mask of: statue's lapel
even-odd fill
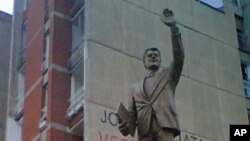
[[[148,100],[148,93],[145,88],[145,85],[146,77],[145,77],[141,84],[141,91],[144,98]]]
[[[150,98],[151,101],[155,99],[155,97],[158,97],[158,93],[160,93],[164,87],[165,87],[167,82],[168,82],[168,76],[167,78],[168,72],[168,70],[163,70],[163,72],[162,72],[155,77],[157,77],[154,83],[154,85],[153,89],[150,94],[151,97]]]

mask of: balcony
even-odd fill
[[[244,91],[245,97],[246,97],[250,98],[250,82],[245,80],[244,80],[243,84],[244,82]]]
[[[79,136],[83,137],[83,124],[84,120],[83,116],[84,92],[84,88],[82,84],[80,83],[81,87],[77,89],[75,93],[71,94],[71,98],[69,100],[70,104],[70,108],[69,106],[66,117],[70,120],[70,132]]]
[[[242,0],[233,0],[233,2],[232,2],[234,6],[238,7],[242,7]]]
[[[70,107],[68,108],[66,117],[69,119],[72,119],[72,117],[81,111],[83,107],[84,101],[84,88],[83,86],[77,90],[76,93],[72,94],[71,95],[70,99],[68,100],[70,103]]]
[[[18,121],[23,117],[24,107],[24,98],[20,99],[19,98],[15,108],[15,120]]]
[[[39,121],[39,128],[41,131],[45,129],[47,126],[47,106],[44,106],[42,110],[42,116]]]
[[[247,36],[245,34],[238,32],[237,31],[238,42],[239,48],[240,50],[245,52],[250,53],[250,50],[247,46],[247,41],[246,43],[247,39]]]
[[[49,68],[49,64],[48,61],[44,60],[41,66],[41,70],[44,75],[48,70]]]
[[[45,11],[44,22],[46,23],[48,21],[49,17],[49,0],[45,0]]]
[[[247,108],[249,116],[250,114],[250,82],[249,82],[245,80],[244,81],[244,95],[245,93]]]
[[[82,87],[78,89],[76,93],[75,92],[74,96],[72,96],[70,100],[71,100],[71,103],[76,103],[81,102],[83,99],[84,88],[82,85]],[[73,105],[74,105],[75,104],[73,104]]]
[[[49,66],[48,61],[44,61],[41,66],[41,70],[43,75],[43,85],[46,85],[48,82],[48,77],[49,73],[48,72]]]
[[[84,126],[83,128],[84,123],[82,122],[84,122],[84,118],[82,117],[74,126],[70,128],[70,132],[79,136],[83,137],[83,133],[84,134],[83,132],[84,128],[83,130]]]
[[[71,57],[69,58],[68,62],[68,66],[71,71],[69,72],[73,71],[73,70],[78,63],[80,63],[83,58],[84,51],[83,48],[83,40],[81,40],[77,45],[76,47],[72,49]]]
[[[250,98],[248,97],[246,97],[246,101],[248,113],[249,116],[250,114]]]
[[[22,72],[23,74],[24,72],[24,68],[26,60],[26,48],[24,48],[20,51],[19,55],[19,59],[18,70]]]
[[[71,11],[71,15],[74,16],[84,5],[84,1],[86,0],[71,0],[72,6],[71,10],[69,11]]]
[[[25,78],[24,73],[19,70],[18,75],[18,80],[17,93],[16,97],[17,99],[16,104],[14,108],[15,120],[18,121],[21,117],[22,119],[24,107],[25,95]]]

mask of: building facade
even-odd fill
[[[249,26],[250,28],[250,19],[249,21],[250,15],[250,1],[244,0],[233,0],[232,3],[233,1],[235,12],[235,19],[236,27],[238,42],[239,52],[240,56],[242,73],[244,90],[244,94],[246,98],[248,114],[249,120],[250,118],[250,80],[249,76],[250,54],[250,31]],[[250,124],[250,119],[249,122]]]
[[[144,78],[145,72],[142,59],[142,54],[146,48],[155,47],[160,48],[163,67],[167,67],[172,61],[170,31],[160,20],[164,8],[169,8],[173,10],[181,34],[186,57],[182,75],[176,91],[176,103],[180,122],[182,139],[189,140],[194,139],[206,141],[229,141],[229,124],[249,124],[246,100],[244,93],[241,68],[243,54],[239,53],[238,28],[244,28],[244,34],[248,34],[249,10],[246,5],[239,8],[238,1],[224,0],[218,0],[218,4],[210,3],[205,0],[160,0],[156,1],[134,0],[72,0],[68,1],[62,0],[16,0],[13,20],[12,55],[8,113],[9,111],[8,126],[8,133],[18,130],[15,136],[17,141],[47,141],[63,140],[78,141],[82,140],[89,141],[132,141],[138,138],[124,137],[118,132],[118,123],[115,112],[120,102],[127,104],[128,92],[130,86]],[[245,52],[245,56],[249,59],[249,55]]]
[[[17,140],[27,141],[36,140],[65,140],[78,141],[83,139],[83,105],[78,93],[80,93],[81,84],[77,83],[75,85],[71,79],[78,81],[81,77],[72,78],[73,74],[78,71],[78,73],[83,74],[80,67],[82,66],[81,54],[76,54],[75,50],[80,50],[81,46],[81,42],[79,42],[83,37],[77,33],[72,34],[72,30],[80,31],[74,27],[72,23],[78,24],[82,15],[81,10],[83,6],[82,2],[78,1],[70,1],[58,0],[54,1],[44,0],[16,0],[14,5],[13,32],[12,38],[13,46],[11,67],[12,67],[10,74],[11,76],[9,96],[9,105],[8,132],[7,139],[12,141]],[[78,64],[78,69],[73,68]],[[72,91],[73,86],[77,87]]]
[[[0,126],[0,140],[4,140],[5,139],[6,127],[6,120],[8,92],[8,79],[9,65],[10,55],[9,57],[10,52],[10,48],[11,26],[11,18],[12,16],[4,12],[0,11],[0,101],[1,105],[0,110],[0,121],[1,119]]]

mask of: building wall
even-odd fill
[[[79,125],[84,115],[84,140],[88,141],[137,140],[130,137],[122,137],[118,130],[115,112],[120,102],[127,104],[128,89],[134,83],[143,79],[145,72],[142,61],[142,55],[145,49],[151,47],[158,47],[162,55],[162,64],[164,68],[170,64],[172,59],[170,33],[169,29],[160,21],[162,10],[167,7],[173,10],[181,33],[186,57],[182,76],[176,91],[176,101],[183,138],[195,138],[209,141],[222,140],[227,141],[229,137],[229,124],[248,124],[247,112],[242,89],[242,82],[236,32],[234,20],[234,12],[232,4],[227,1],[224,2],[224,12],[220,12],[199,2],[191,0],[180,0],[176,1],[166,0],[151,1],[139,0],[96,0],[86,1],[85,6],[84,77],[84,109],[70,120],[65,118],[69,108],[70,88],[70,80],[67,63],[70,56],[71,40],[71,26],[72,18],[70,14],[70,2],[62,0],[49,0],[49,18],[45,20],[45,1],[33,0],[28,4],[27,10],[23,11],[23,0],[16,0],[12,45],[12,62],[10,87],[11,87],[9,103],[10,125],[8,135],[12,136],[13,128],[17,128],[13,119],[15,115],[15,108],[17,101],[17,76],[19,60],[18,55],[20,51],[21,36],[21,25],[27,19],[28,32],[27,57],[25,68],[26,78],[25,99],[23,128],[23,140],[51,141],[56,140],[79,141],[83,138],[77,135],[83,130]],[[45,35],[49,35],[50,42],[49,55],[48,84],[48,110],[46,128],[41,130],[39,124],[42,114],[44,91],[43,81],[45,76],[42,71],[45,40]],[[17,139],[6,139],[13,141]]]
[[[244,0],[243,5],[244,3],[244,7],[242,8],[243,10],[244,24],[245,34],[248,35],[250,35],[250,30],[249,26],[250,22],[250,13],[249,15],[250,11],[250,1],[246,0]],[[250,37],[248,36],[247,37],[247,45],[249,48],[250,44]]]
[[[71,133],[70,126],[74,126],[66,117],[66,112],[69,107],[70,89],[70,80],[67,65],[70,54],[71,44],[71,22],[70,11],[71,5],[70,1],[58,0],[49,1],[33,0],[28,0],[27,8],[24,8],[24,0],[15,0],[14,17],[13,33],[12,44],[12,51],[11,76],[11,80],[9,86],[11,88],[9,102],[9,107],[8,136],[6,140],[11,141],[32,141],[44,141],[63,140],[78,141],[83,138]],[[20,53],[22,47],[26,48],[26,58],[24,67],[25,83],[25,87],[24,106],[18,108],[23,108],[22,120],[20,122],[16,120],[18,114],[17,111],[19,101],[18,82],[18,76],[20,61]],[[49,39],[49,45],[48,49],[49,55],[48,67],[46,71],[44,71],[46,44],[46,35]],[[27,43],[22,46],[22,27],[24,23],[27,24]],[[45,82],[47,86],[47,92],[45,92]],[[44,109],[46,109],[46,114],[44,114]],[[41,122],[45,123],[43,127]]]
[[[246,39],[246,45],[249,50],[250,46],[250,13],[249,15],[250,11],[250,1],[244,0],[243,13],[244,20],[242,21],[244,21],[243,25],[244,23],[245,34],[247,38]],[[249,97],[247,97],[248,105],[247,103],[248,107],[248,112],[249,122],[250,124],[250,110],[249,112],[250,106],[250,101]],[[250,54],[248,54],[247,59],[248,59],[248,63],[250,63]]]
[[[21,138],[21,133],[19,129],[21,128],[15,120],[15,119],[17,112],[16,108],[18,104],[18,67],[20,63],[20,55],[19,57],[21,50],[21,35],[23,20],[24,1],[22,0],[16,0],[14,1],[13,10],[13,19],[12,17],[13,23],[11,29],[12,30],[11,37],[11,44],[10,59],[11,57],[10,64],[9,76],[8,89],[9,87],[8,96],[8,105],[6,135],[6,141],[19,141],[19,138]]]
[[[14,116],[14,107],[15,107],[17,102],[18,86],[17,81],[18,83],[17,77],[18,79],[18,72],[19,58],[19,54],[21,50],[21,30],[23,22],[23,0],[18,0],[20,1],[15,1],[14,5],[13,16],[12,32],[13,32],[11,36],[11,51],[10,55],[11,59],[10,70],[10,76],[9,87],[11,87],[11,89],[9,89],[9,103],[8,107],[10,116]]]
[[[6,125],[6,116],[7,110],[8,86],[9,74],[8,76],[9,71],[10,51],[10,47],[11,27],[11,21],[12,16],[8,14],[1,11],[0,12],[0,101],[1,105],[0,110],[0,117],[1,121],[0,124],[0,140],[4,140],[5,139]]]
[[[70,55],[71,41],[71,32],[70,9],[71,6],[70,1],[56,0],[47,2],[48,9],[46,9],[46,1],[34,0],[29,3],[27,10],[28,26],[27,60],[26,67],[26,87],[24,113],[23,136],[23,140],[46,140],[50,141],[57,140],[69,140],[76,141],[81,139],[81,138],[70,133],[68,129],[69,122],[66,118],[66,112],[69,106],[68,100],[70,97],[70,79],[67,68],[67,63]],[[48,46],[49,53],[48,70],[45,72],[41,71],[45,61],[43,57],[45,52],[45,38],[47,35],[49,39],[49,48]],[[39,128],[43,115],[42,111],[44,103],[46,106],[47,113],[45,119],[43,119],[46,123],[45,129]],[[48,92],[44,93],[45,88],[44,87],[47,82]],[[45,19],[45,13],[48,12],[48,20]]]
[[[239,53],[237,47],[237,36],[235,28],[233,5],[227,1],[224,1],[224,12],[220,12],[196,1],[190,0],[181,0],[175,1],[167,0],[151,1],[139,0],[135,1],[129,0],[92,0],[86,2],[85,15],[85,37],[86,41],[84,50],[85,70],[84,76],[85,80],[84,131],[84,140],[89,141],[93,140],[97,141],[106,140],[132,140],[131,137],[122,137],[117,128],[117,123],[114,113],[120,102],[127,104],[126,100],[129,86],[138,81],[143,79],[145,73],[142,60],[142,55],[145,49],[151,47],[158,47],[161,52],[163,67],[169,66],[172,58],[170,36],[170,31],[160,20],[161,15],[163,8],[169,8],[173,10],[181,33],[186,56],[183,69],[182,76],[176,91],[176,101],[182,133],[184,137],[194,136],[203,140],[220,140],[225,141],[229,140],[229,124],[247,124],[248,120],[245,99],[243,95]]]

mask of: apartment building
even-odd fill
[[[240,56],[242,73],[244,88],[244,93],[246,98],[248,114],[249,120],[249,124],[250,122],[250,80],[249,75],[250,53],[250,37],[249,39],[250,31],[250,19],[249,21],[250,15],[250,1],[244,0],[233,0],[234,7],[235,13],[235,19],[237,35],[238,40],[238,44]]]
[[[229,141],[229,124],[249,124],[247,106],[250,98],[246,98],[248,90],[245,80],[243,85],[242,72],[248,65],[244,60],[249,58],[249,54],[240,45],[250,41],[246,38],[242,43],[240,36],[249,35],[249,8],[247,3],[244,7],[240,1],[224,0],[217,0],[215,4],[207,0],[160,0],[156,1],[132,0],[16,0],[13,21],[12,49],[11,76],[9,95],[7,140],[16,141],[69,141],[78,141],[82,140],[89,141],[112,141],[116,140],[131,141],[138,139],[130,136],[124,137],[118,132],[118,123],[115,112],[120,102],[126,105],[130,86],[144,78],[145,72],[142,59],[142,55],[145,49],[153,46],[160,49],[162,56],[162,66],[167,67],[172,61],[170,31],[160,20],[163,8],[169,8],[173,10],[182,38],[186,57],[182,74],[179,84],[176,90],[176,102],[183,139],[189,140],[193,139],[209,141]],[[244,70],[243,75],[244,81],[246,77]]]
[[[0,101],[1,105],[0,110],[0,121],[1,119],[0,126],[0,140],[4,140],[5,136],[6,122],[7,104],[8,94],[8,79],[9,65],[10,55],[9,57],[10,52],[10,48],[11,26],[11,15],[4,12],[0,11]]]
[[[7,140],[21,140],[25,141],[38,140],[65,140],[78,141],[83,139],[83,100],[81,95],[83,88],[82,84],[83,80],[83,24],[83,1],[66,1],[62,0],[56,1],[42,0],[16,0],[14,6],[13,28],[14,32],[12,39],[13,45],[11,68],[12,66],[9,97],[9,117],[8,122],[9,124]]]

